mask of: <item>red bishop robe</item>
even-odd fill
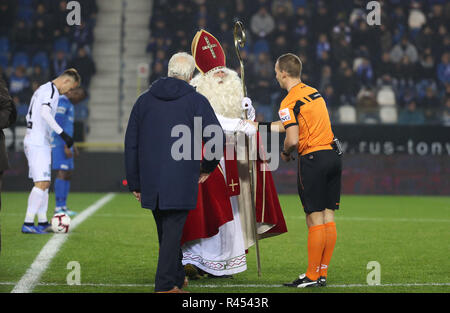
[[[204,183],[199,185],[197,208],[189,212],[184,228],[181,242],[181,246],[186,242],[202,238],[208,238],[217,234],[221,225],[233,220],[232,210],[230,200],[231,196],[239,195],[239,177],[236,158],[227,161],[225,153],[225,164],[227,180],[225,182],[223,170],[219,165],[208,178]],[[270,171],[264,170],[263,161],[258,155],[255,168],[257,173],[256,186],[256,222],[273,225],[269,230],[262,234],[258,234],[260,239],[281,234],[287,232],[287,229],[272,176]],[[258,133],[258,145],[260,144]]]

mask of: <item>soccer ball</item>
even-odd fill
[[[51,221],[52,229],[54,233],[67,233],[69,230],[69,228],[71,220],[69,216],[67,214],[63,213],[58,213],[53,216],[53,217]]]

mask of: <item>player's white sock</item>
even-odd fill
[[[45,193],[44,191],[34,186],[30,193],[28,200],[28,204],[27,211],[25,219],[25,223],[34,223],[35,216],[41,206]]]
[[[41,205],[38,211],[38,222],[40,223],[44,223],[48,222],[47,215],[48,204],[49,194],[49,189],[46,189],[43,196]]]

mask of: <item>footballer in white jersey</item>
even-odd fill
[[[33,94],[26,117],[27,127],[26,135],[24,141],[27,145],[46,146],[50,146],[52,129],[48,123],[44,119],[41,114],[41,107],[45,105],[50,107],[50,115],[54,118],[56,113],[59,97],[59,92],[52,81],[40,86]]]
[[[33,95],[26,118],[27,126],[27,131],[24,140],[24,150],[28,161],[29,169],[29,178],[33,179],[34,185],[29,196],[26,216],[22,229],[22,233],[41,234],[46,233],[52,227],[48,222],[47,216],[48,200],[48,194],[51,178],[51,136],[53,131],[61,137],[69,148],[73,145],[73,138],[66,134],[63,130],[55,121],[55,117],[58,104],[59,96],[78,86],[80,82],[80,77],[78,73],[75,69],[69,69],[52,81],[40,86]],[[38,215],[38,225],[34,226],[35,215]]]

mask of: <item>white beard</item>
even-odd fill
[[[213,77],[214,71],[203,74],[199,73],[191,80],[190,84],[195,87],[198,92],[207,98],[215,112],[217,114],[230,118],[242,118],[243,114],[242,105],[243,93],[241,81],[237,73],[231,69],[225,68],[219,69],[223,71],[227,74],[223,79],[217,77]]]

